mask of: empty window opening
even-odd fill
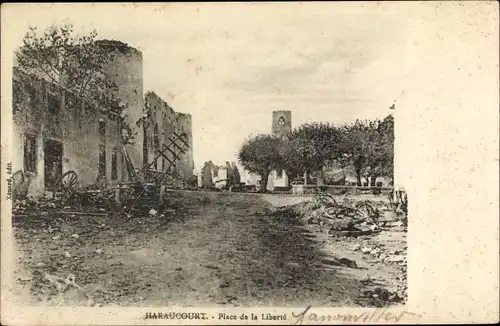
[[[106,140],[106,123],[105,119],[101,118],[99,118],[99,124],[98,129],[100,137],[101,142],[105,142]]]
[[[56,115],[59,113],[60,107],[60,99],[55,95],[57,94],[49,93],[47,99],[48,109],[51,114]]]
[[[24,170],[27,171],[31,172],[36,173],[37,162],[36,143],[36,136],[27,134],[25,135],[24,144]]]

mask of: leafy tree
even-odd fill
[[[57,85],[60,90],[71,93],[87,103],[105,111],[116,115],[125,133],[122,141],[126,144],[133,143],[135,136],[134,129],[126,123],[125,107],[115,95],[118,86],[106,74],[106,66],[115,58],[115,53],[100,45],[102,41],[95,40],[98,34],[94,29],[90,34],[81,36],[75,34],[72,24],[61,26],[52,25],[40,35],[35,27],[30,27],[23,39],[23,46],[16,52],[17,68],[21,71],[29,75],[35,74]]]
[[[376,179],[380,176],[387,176],[392,178],[394,167],[393,163],[394,155],[394,121],[393,116],[390,115],[382,120],[376,120],[375,141],[375,151],[369,158],[368,163],[370,167],[370,180],[372,186],[376,185]]]
[[[374,151],[374,133],[373,124],[368,121],[357,120],[352,124],[348,124],[344,126],[343,134],[342,149],[343,154],[342,161],[344,167],[350,165],[353,169],[356,175],[358,187],[363,185],[362,178],[366,174],[368,167],[368,160]]]
[[[309,124],[304,124],[293,130],[289,133],[282,150],[282,158],[283,167],[286,171],[294,174],[304,172],[306,184],[309,175],[313,172],[321,172],[324,166],[337,159],[341,154],[339,146],[342,138],[340,129],[327,123],[313,123]],[[322,184],[322,174],[320,173],[318,182]]]
[[[341,147],[341,151],[343,154],[341,161],[344,166],[350,165],[355,170],[358,185],[362,186],[362,176],[366,177],[366,181],[374,187],[377,177],[384,175],[389,177],[393,172],[394,121],[391,115],[382,120],[364,121],[358,120],[354,123],[349,125],[345,125],[343,129],[343,139]]]
[[[267,187],[269,173],[274,169],[279,167],[281,163],[281,157],[279,149],[281,144],[280,139],[272,135],[260,134],[246,139],[245,141],[238,151],[238,159],[241,165],[247,170],[252,173],[256,173],[261,175],[261,192],[265,192]]]

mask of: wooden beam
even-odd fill
[[[157,152],[171,164],[175,163],[171,161],[163,152],[159,151]]]
[[[174,132],[173,134],[176,136],[174,139],[173,141],[169,136],[169,139],[171,143],[169,146],[177,140],[180,136],[178,135]]]
[[[168,147],[165,146],[167,145],[164,145],[165,149],[166,150],[167,150],[174,155],[174,157],[178,155],[172,150]]]
[[[185,149],[184,151],[183,147],[179,146],[177,143],[173,142],[173,145],[179,149],[182,153],[186,154]]]
[[[184,133],[180,135],[174,132],[172,133],[177,136],[184,144],[185,145],[189,148],[189,144],[181,137],[185,135],[187,139],[187,135]]]

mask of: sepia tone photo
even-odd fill
[[[7,168],[12,248],[11,297],[28,307],[57,308],[146,308],[139,318],[169,323],[174,320],[195,323],[254,322],[303,323],[310,308],[373,308],[373,315],[357,315],[363,322],[399,322],[405,316],[422,316],[408,309],[409,292],[407,270],[412,266],[409,256],[413,199],[408,189],[413,171],[405,150],[408,116],[401,113],[413,92],[408,81],[413,67],[408,48],[410,24],[406,17],[381,11],[319,10],[266,10],[266,4],[251,7],[235,4],[176,5],[156,7],[143,22],[107,22],[112,7],[89,6],[87,14],[67,14],[25,19],[11,39],[11,135]],[[268,307],[294,308],[293,312],[274,310],[240,313],[232,309]],[[308,315],[309,321],[332,322],[336,319]],[[404,309],[393,318],[383,309]],[[170,307],[197,308],[189,311],[166,309]],[[38,10],[48,14],[50,6]]]
[[[402,89],[392,89],[393,101],[380,101],[375,97],[354,97],[365,85],[355,84],[356,70],[384,57],[399,41],[396,34],[384,50],[366,36],[325,35],[332,42],[316,53],[298,53],[299,62],[284,65],[269,59],[269,65],[252,66],[239,52],[231,49],[232,42],[244,42],[246,36],[221,28],[222,34],[211,38],[228,37],[226,53],[209,67],[203,63],[213,52],[186,55],[180,62],[171,62],[169,53],[176,51],[176,42],[136,38],[134,30],[124,31],[121,37],[84,26],[77,31],[71,21],[46,27],[30,26],[14,58],[12,88],[13,108],[12,219],[20,269],[16,282],[35,304],[91,306],[122,305],[168,306],[173,303],[188,306],[277,306],[302,305],[384,306],[404,303],[406,296],[406,195],[394,190],[394,102]],[[256,104],[256,110],[235,104],[225,114],[245,117],[245,127],[238,126],[242,118],[218,119],[221,112],[207,103],[199,103],[211,111],[197,117],[197,108],[176,103],[178,91],[188,98],[205,89],[204,78],[215,78],[222,93],[249,98],[263,97],[260,90],[280,94]],[[262,34],[265,51],[253,50],[252,59],[266,63],[266,51],[280,54],[287,49],[279,45],[280,38],[294,38],[292,31],[278,30],[275,36]],[[235,66],[244,65],[249,74],[236,81],[234,73],[215,76],[205,70],[221,71],[230,55],[241,55]],[[163,75],[192,66],[193,86],[182,87]],[[170,50],[164,57],[152,47],[168,42]],[[218,128],[209,139],[199,140],[210,126]],[[341,53],[348,64],[335,65],[335,52]],[[323,82],[304,82],[303,78],[326,78]],[[307,92],[296,89],[301,84],[309,86]],[[357,42],[362,50],[351,47],[351,42]],[[334,81],[346,78],[340,86]]]

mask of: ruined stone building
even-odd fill
[[[111,185],[126,179],[126,170],[121,148],[122,138],[122,126],[117,115],[109,114],[89,104],[67,91],[43,74],[27,74],[20,71],[14,61],[13,78],[13,165],[14,171],[22,171],[25,176],[24,184],[28,195],[36,195],[46,190],[52,190],[52,185],[67,171],[75,171],[80,185],[102,184]],[[142,115],[144,99],[143,94],[143,65],[141,52],[118,41],[97,41],[98,45],[113,53],[113,59],[105,68],[106,78],[110,78],[117,86],[116,96],[125,108],[126,120],[129,125],[134,127]],[[131,160],[136,167],[142,167],[142,133],[138,132],[135,143],[127,146]]]
[[[210,189],[213,188],[214,184],[213,180],[214,176],[214,169],[216,168],[212,161],[209,161],[204,163],[199,173],[198,174],[198,187],[206,189]]]
[[[146,119],[144,125],[144,137],[143,154],[144,164],[153,163],[151,169],[158,171],[170,170],[166,172],[175,172],[185,180],[187,180],[193,176],[194,167],[193,154],[192,119],[191,115],[174,111],[166,102],[153,92],[147,92],[145,96],[145,113]],[[172,142],[175,137],[174,132],[178,135],[185,134],[185,138],[183,138],[189,146],[184,149],[186,153],[182,153]],[[162,149],[167,159],[162,156],[158,157],[158,152]],[[179,159],[174,159],[174,154],[179,154]],[[163,150],[165,146],[169,147],[170,150]],[[173,161],[174,165],[170,164],[169,160]],[[159,158],[155,161],[155,157]],[[180,144],[180,142],[175,143]]]
[[[211,161],[207,161],[209,162],[205,162],[198,176],[198,186],[207,189],[213,188],[226,189],[232,185],[241,183],[240,173],[237,167],[235,161],[231,163],[227,162],[223,165],[217,166]]]
[[[125,157],[122,147],[126,129],[117,113],[109,113],[109,108],[99,109],[61,87],[64,82],[64,76],[56,80],[52,76],[36,71],[22,72],[14,61],[13,78],[13,145],[14,149],[13,170],[22,172],[25,177],[23,183],[28,195],[36,195],[46,190],[52,190],[54,184],[68,171],[75,171],[80,185],[97,185],[107,186],[129,181]],[[104,68],[104,77],[116,86],[113,95],[125,109],[123,115],[125,122],[135,133],[132,143],[126,145],[128,155],[133,166],[137,170],[152,162],[157,150],[165,145],[169,146],[173,133],[183,134],[188,145],[184,153],[180,154],[170,172],[175,172],[187,180],[193,176],[194,165],[193,159],[192,118],[189,114],[176,112],[164,101],[153,92],[143,93],[143,64],[141,52],[119,41],[100,40],[95,42],[99,47],[112,54],[111,59]],[[162,171],[168,167],[163,157],[152,165],[153,170]],[[167,151],[166,155],[173,159],[173,154]]]
[[[27,75],[14,68],[13,81],[13,136],[12,141],[13,149],[13,171],[24,171],[28,195],[34,195],[50,189],[62,174],[68,171],[76,171],[81,185],[105,182],[112,184],[120,181],[122,175],[121,152],[121,128],[115,115],[107,114],[96,108],[81,101],[79,97],[63,90],[57,85],[33,75]]]

